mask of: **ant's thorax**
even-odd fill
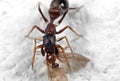
[[[51,21],[50,24],[49,22],[46,28],[45,31],[46,34],[56,34],[56,27]]]

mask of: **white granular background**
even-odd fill
[[[85,56],[91,60],[86,66],[73,74],[67,74],[68,78],[69,81],[120,81],[120,0],[69,0],[70,6],[71,7],[79,6],[84,5],[79,11],[69,11],[64,20],[62,24],[57,27],[57,31],[67,25],[69,25],[80,34],[84,36],[84,38],[80,38],[74,41],[73,40],[77,37],[72,32],[67,29],[66,31],[61,34],[57,35],[57,37],[63,36],[67,36],[74,51],[75,52],[81,54]],[[0,81],[48,81],[47,70],[45,64],[43,63],[44,59],[45,58],[40,55],[36,55],[37,58],[35,62],[35,69],[36,70],[32,71],[31,66],[31,59],[33,51],[34,41],[26,38],[25,37],[25,36],[32,27],[33,25],[37,25],[43,29],[45,29],[46,25],[40,15],[37,9],[37,3],[40,1],[43,12],[47,18],[49,18],[48,13],[49,5],[51,1],[52,0],[0,0]],[[32,36],[43,36],[42,34],[35,30],[31,35]]]

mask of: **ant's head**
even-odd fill
[[[51,21],[53,21],[62,15],[67,11],[68,11],[69,7],[69,5],[68,0],[53,0],[50,5],[49,13]]]
[[[61,15],[61,13],[59,9],[60,8],[51,8],[50,7],[49,12],[50,19],[54,21],[56,19]]]

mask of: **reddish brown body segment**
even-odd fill
[[[46,31],[45,29],[46,34],[56,34],[56,29],[54,24],[53,23],[49,23],[46,28]]]

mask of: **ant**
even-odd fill
[[[38,9],[42,17],[47,24],[48,22],[46,29],[44,30],[39,27],[35,25],[32,28],[26,36],[27,37],[29,37],[30,33],[36,28],[38,30],[43,34],[45,35],[41,38],[34,38],[35,42],[34,53],[32,57],[32,70],[34,66],[35,55],[37,51],[37,49],[41,48],[41,52],[42,56],[45,56],[46,53],[46,57],[47,65],[50,64],[52,64],[52,68],[56,68],[60,66],[58,65],[60,64],[56,63],[56,59],[60,60],[61,61],[60,57],[59,59],[59,54],[60,54],[59,52],[61,51],[61,55],[62,53],[67,63],[69,70],[70,68],[70,66],[69,61],[63,47],[61,45],[57,44],[56,43],[56,42],[61,40],[65,38],[67,42],[68,46],[69,47],[70,47],[71,52],[73,52],[68,41],[67,37],[65,36],[58,39],[56,39],[56,34],[60,34],[61,33],[68,28],[78,36],[81,36],[75,32],[70,26],[67,26],[58,31],[56,31],[56,25],[53,23],[55,19],[59,17],[62,14],[59,14],[61,11],[57,9],[50,8],[49,11],[50,18],[50,22],[49,23],[47,19],[42,12],[40,5],[39,3],[38,5]],[[62,17],[61,18],[58,22],[60,24],[64,18],[68,11],[68,5],[67,8],[65,12],[64,12]],[[43,42],[43,43],[37,46],[36,45],[36,40],[44,41]],[[54,1],[56,0],[52,0]],[[64,0],[66,1],[68,0]]]

